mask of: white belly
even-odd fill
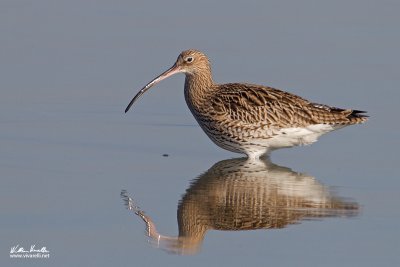
[[[266,135],[263,129],[254,130],[252,134],[246,137],[242,136],[235,138],[229,137],[229,133],[222,133],[206,127],[201,124],[202,128],[212,141],[220,147],[233,152],[246,154],[250,158],[257,158],[279,148],[285,148],[302,145],[307,145],[317,141],[320,136],[334,130],[344,127],[343,125],[339,125],[317,124],[304,127],[283,128],[278,130],[266,129],[269,133]]]
[[[276,149],[296,146],[303,145],[307,145],[316,142],[320,136],[329,132],[344,127],[342,126],[336,126],[324,124],[315,124],[317,125],[312,125],[302,128],[284,128],[278,131],[273,137],[266,139],[255,139],[251,140],[252,145],[247,146],[247,145],[244,146],[246,154],[251,158],[257,158],[265,154],[267,154],[271,151]]]
[[[302,145],[307,145],[317,141],[320,136],[334,130],[338,128],[331,125],[321,124],[315,124],[317,125],[312,125],[302,128],[285,128],[280,130],[277,135],[268,140],[269,147],[274,148],[288,147]]]

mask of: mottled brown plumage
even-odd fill
[[[234,152],[245,153],[250,157],[256,158],[274,149],[298,145],[309,144],[316,141],[319,136],[333,130],[349,125],[365,122],[367,118],[363,111],[337,108],[311,102],[293,94],[269,87],[258,85],[242,83],[214,84],[212,77],[211,68],[208,58],[202,52],[195,50],[186,50],[181,53],[173,66],[148,84],[132,99],[125,111],[127,112],[136,99],[156,83],[174,74],[182,72],[186,74],[185,85],[185,99],[189,108],[201,127],[214,143],[221,147]]]

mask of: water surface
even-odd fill
[[[327,217],[352,217],[358,214],[359,207],[357,203],[335,196],[328,187],[321,184],[313,177],[306,174],[297,173],[288,168],[273,164],[269,159],[251,160],[244,158],[238,158],[218,162],[208,170],[192,181],[190,186],[179,202],[177,212],[179,235],[175,237],[160,234],[154,221],[143,211],[137,206],[125,190],[121,191],[121,196],[126,206],[145,222],[146,232],[150,242],[156,247],[175,254],[195,254],[199,251],[207,232],[211,230],[228,231],[240,231],[284,228],[292,224],[297,224],[304,220],[315,220]]]

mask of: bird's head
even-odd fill
[[[125,110],[125,114],[137,99],[145,92],[153,86],[159,82],[175,74],[180,73],[184,73],[189,76],[193,76],[197,75],[202,76],[211,76],[211,72],[210,65],[209,61],[206,55],[198,50],[191,49],[181,52],[173,66],[155,78],[151,81],[138,92],[131,101]]]

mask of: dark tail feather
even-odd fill
[[[347,116],[349,120],[355,123],[360,123],[364,122],[368,120],[369,116],[364,113],[368,113],[366,111],[356,110],[352,110],[352,112]]]
[[[352,114],[358,114],[363,113],[367,113],[367,111],[356,110],[352,110]]]

